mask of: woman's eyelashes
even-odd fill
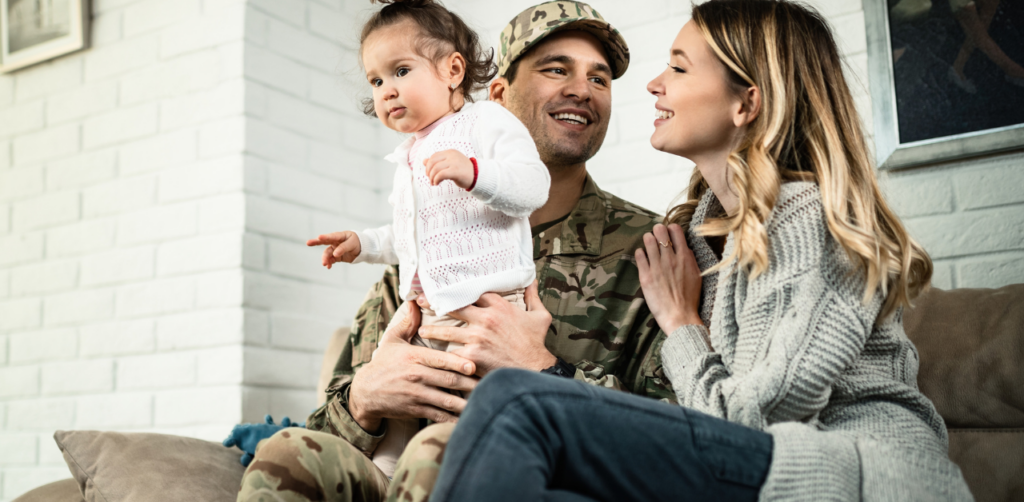
[[[674,66],[669,63],[666,64],[675,72],[678,73],[686,73],[686,71],[678,66]]]

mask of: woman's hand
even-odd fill
[[[648,233],[643,236],[646,252],[642,249],[637,249],[635,253],[641,286],[648,306],[662,330],[668,335],[680,326],[690,324],[703,324],[698,313],[701,289],[701,275],[692,251],[688,248],[682,228],[677,223],[666,226],[659,224],[654,226],[653,233]]]

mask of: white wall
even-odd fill
[[[380,277],[380,266],[339,266],[329,272],[318,266],[319,252],[302,244],[316,233],[378,225],[387,219],[391,169],[380,160],[401,138],[359,114],[356,99],[366,91],[355,57],[357,27],[372,8],[366,0],[93,0],[93,48],[0,78],[0,501],[10,500],[34,486],[69,475],[51,436],[57,428],[158,431],[219,440],[238,420],[257,420],[265,413],[303,417],[314,404],[313,389],[322,349],[334,327],[348,324],[369,285]],[[885,177],[886,191],[913,233],[936,258],[936,283],[942,287],[996,286],[1024,280],[1024,153],[895,172]],[[602,187],[650,209],[663,212],[688,179],[693,165],[650,149],[653,101],[645,84],[664,68],[666,49],[689,15],[688,2],[594,0],[593,5],[623,33],[633,51],[630,71],[613,84],[614,111],[607,141],[588,167]],[[840,37],[860,111],[869,113],[863,12],[858,1],[816,0]],[[505,22],[536,0],[448,0],[487,41],[495,41]]]
[[[319,265],[322,248],[308,249],[304,241],[321,233],[378,226],[390,219],[390,211],[380,193],[381,180],[390,178],[393,172],[383,163],[379,138],[382,125],[360,113],[354,89],[365,85],[356,57],[360,19],[369,12],[370,2],[291,0],[249,0],[246,5],[244,66],[246,78],[245,195],[244,302],[246,317],[243,412],[244,420],[260,421],[265,413],[303,419],[315,405],[314,387],[327,337],[339,326],[348,325],[371,284],[381,278],[383,266],[341,264],[328,270]]]
[[[92,49],[0,77],[0,495],[6,501],[43,482],[68,477],[68,471],[51,437],[55,429],[153,430],[212,437],[240,418],[243,320],[241,266],[245,216],[242,205],[244,132],[243,5],[240,1],[160,0],[94,0]]]

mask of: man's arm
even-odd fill
[[[390,320],[398,309],[397,268],[391,267],[368,295],[356,318],[349,342],[343,351],[335,368],[335,375],[328,389],[328,402],[309,417],[306,427],[342,437],[369,456],[383,437],[384,418],[428,418],[436,422],[454,421],[465,405],[465,399],[446,392],[442,388],[469,391],[475,387],[476,379],[469,377],[477,370],[472,362],[456,355],[409,344],[419,325],[419,310],[414,304],[403,322],[385,332]]]
[[[370,434],[361,428],[348,411],[348,403],[350,384],[357,369],[369,361],[383,332],[401,303],[398,285],[399,278],[398,267],[390,266],[385,271],[383,278],[371,288],[357,312],[347,341],[334,367],[332,379],[327,388],[328,401],[308,417],[306,425],[308,429],[331,433],[344,439],[365,452],[372,452],[383,435]]]

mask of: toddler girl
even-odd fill
[[[406,303],[423,294],[431,306],[423,310],[422,324],[457,326],[463,324],[446,314],[476,302],[483,293],[494,292],[525,310],[524,290],[535,278],[529,215],[546,202],[551,179],[524,124],[502,106],[489,102],[473,103],[471,92],[485,88],[496,72],[492,54],[485,54],[476,35],[460,18],[432,0],[378,1],[387,5],[367,22],[361,34],[361,60],[374,96],[364,102],[366,114],[378,117],[388,128],[413,135],[385,159],[397,164],[390,201],[393,208],[393,224],[360,232],[347,231],[321,235],[306,245],[327,245],[322,263],[329,268],[335,262],[399,264],[399,290]],[[374,453],[373,461],[389,477],[393,474],[395,462],[418,427],[418,420],[389,419],[386,434]],[[456,348],[440,342],[426,343],[417,336],[413,343],[445,350]],[[390,325],[396,325],[415,305],[400,306]]]

